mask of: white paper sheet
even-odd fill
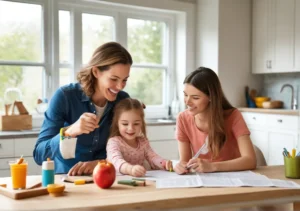
[[[263,175],[257,174],[251,171],[232,172],[212,173],[198,173],[194,175],[174,175],[174,172],[158,171],[146,173],[151,178],[155,178],[157,188],[177,188],[200,187],[241,187],[245,186],[256,187],[275,187],[300,188],[300,185],[296,183],[291,181],[270,179]],[[145,178],[148,179],[148,177]]]

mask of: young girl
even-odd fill
[[[144,176],[146,172],[144,165],[145,158],[151,166],[151,169],[159,169],[172,170],[172,162],[164,159],[153,151],[146,136],[146,127],[144,117],[143,105],[137,99],[126,98],[128,99],[121,100],[116,106],[114,110],[114,115],[111,130],[110,138],[107,144],[107,160],[113,163],[117,171],[123,174],[139,177]]]

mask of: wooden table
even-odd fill
[[[115,184],[109,189],[100,189],[94,184],[89,184],[78,186],[70,183],[66,183],[66,192],[64,196],[58,197],[52,197],[48,195],[19,200],[14,200],[0,195],[0,210],[86,210],[90,211],[95,210],[136,210],[134,209],[147,210],[176,209],[199,207],[200,210],[206,210],[209,208],[221,208],[254,205],[272,205],[280,203],[294,203],[294,210],[300,210],[300,189],[266,188],[251,187],[233,188],[194,188],[172,189],[156,189],[154,182],[148,182],[147,187],[134,187]],[[283,166],[270,166],[268,167],[261,167],[254,171],[263,174],[270,178],[285,179]],[[56,182],[60,183],[60,176],[56,176]],[[300,184],[300,180],[292,180],[294,181]]]

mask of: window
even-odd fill
[[[132,97],[140,99],[147,105],[146,114],[151,112],[159,117],[167,116],[167,107],[170,103],[172,92],[172,77],[174,58],[169,52],[170,46],[174,45],[172,38],[176,32],[171,26],[175,19],[173,14],[160,11],[150,10],[94,1],[78,1],[62,0],[58,1],[44,0],[23,0],[22,3],[10,0],[0,0],[0,78],[1,82],[0,87],[0,111],[4,112],[4,93],[7,88],[19,88],[22,92],[22,99],[30,113],[35,113],[37,99],[50,98],[58,87],[76,81],[76,75],[82,66],[87,63],[95,49],[102,44],[109,41],[115,41],[121,43],[131,54],[134,62],[132,66],[129,80],[125,89]]]
[[[166,85],[166,77],[165,77],[167,70],[167,56],[164,52],[164,48],[166,45],[166,25],[164,22],[127,18],[127,37],[128,49],[132,56],[134,63],[127,86],[125,89],[134,98],[142,100],[147,106],[156,105],[163,105],[164,101],[164,93]]]
[[[59,85],[62,86],[66,84],[68,84],[72,81],[72,74],[71,53],[71,30],[70,13],[71,12],[62,10],[60,11],[59,12],[59,61]]]
[[[38,98],[44,98],[45,63],[44,54],[44,35],[43,20],[43,6],[41,0],[41,4],[33,4],[5,1],[0,1],[0,82],[0,110],[4,112],[4,104],[12,104],[16,100],[21,100],[30,112],[34,111]],[[18,88],[21,92],[21,99],[18,97],[7,99],[9,98],[4,99],[5,91],[10,88]]]

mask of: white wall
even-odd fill
[[[252,10],[252,1],[250,0],[198,0],[197,9],[197,47],[196,62],[197,66],[206,66],[211,68],[218,73],[225,94],[233,106],[240,107],[246,105],[244,88],[247,84],[251,88],[255,88],[259,90],[262,85],[262,78],[251,74],[251,56]]]

